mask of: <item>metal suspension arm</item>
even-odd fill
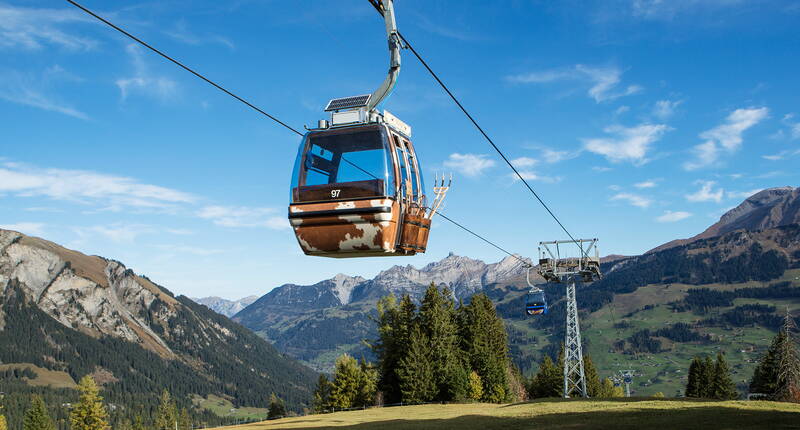
[[[367,112],[371,112],[384,99],[391,93],[396,83],[400,70],[401,63],[400,50],[401,44],[396,24],[393,5],[393,0],[369,0],[372,5],[382,13],[384,17],[390,55],[390,65],[387,76],[381,85],[373,93],[366,106]]]

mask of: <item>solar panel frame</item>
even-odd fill
[[[366,106],[370,99],[373,94],[366,94],[362,95],[340,98],[330,100],[327,106],[324,111],[326,112],[339,110],[348,109],[358,108]]]

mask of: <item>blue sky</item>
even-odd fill
[[[798,185],[800,153],[800,29],[800,5],[791,1],[700,0],[532,1],[441,1],[397,0],[397,24],[576,236],[599,237],[602,253],[637,254],[672,239],[695,235],[753,192],[768,187]],[[213,88],[89,18],[63,1],[0,1],[0,224],[86,252],[116,259],[178,293],[194,296],[216,295],[231,298],[264,293],[282,283],[310,283],[341,273],[370,276],[394,264],[424,265],[451,252],[495,262],[504,255],[442,220],[435,222],[427,254],[410,258],[334,260],[303,256],[285,219],[290,174],[299,138]],[[369,93],[383,80],[388,61],[382,23],[367,1],[105,2],[89,0],[85,4],[297,128],[315,123],[329,98]],[[434,172],[453,172],[455,179],[444,209],[447,214],[512,251],[533,256],[538,241],[564,238],[563,234],[408,52],[404,52],[399,84],[384,107],[413,126],[413,137],[431,187]]]

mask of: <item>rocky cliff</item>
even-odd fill
[[[120,262],[69,250],[51,242],[6,230],[0,231],[0,363],[30,363],[47,369],[67,372],[76,380],[88,373],[102,373],[119,386],[107,387],[115,398],[146,402],[166,386],[183,402],[191,395],[216,395],[226,397],[238,405],[261,405],[266,394],[272,391],[280,393],[295,409],[307,405],[316,374],[293,360],[282,355],[262,339],[240,326],[183,296],[175,297],[169,291],[127,268]]]

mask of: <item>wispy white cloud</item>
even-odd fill
[[[655,219],[657,222],[664,223],[677,222],[688,218],[692,216],[692,214],[688,212],[682,211],[677,211],[673,212],[668,210],[663,214],[659,216]]]
[[[693,202],[707,202],[712,201],[717,203],[721,202],[724,195],[724,190],[722,187],[715,189],[716,181],[700,181],[696,181],[696,184],[700,185],[700,189],[693,193],[688,194],[685,196],[688,201]]]
[[[63,9],[26,8],[0,4],[0,49],[20,48],[27,50],[40,50],[46,45],[53,45],[72,50],[89,50],[94,48],[98,45],[97,41],[68,33],[63,27],[76,23],[94,23],[91,18],[75,10]]]
[[[676,109],[682,102],[682,100],[673,101],[671,100],[661,100],[656,102],[653,108],[652,114],[657,118],[662,121],[666,121],[674,115]]]
[[[537,181],[547,183],[557,183],[561,181],[562,177],[543,176],[532,170],[528,169],[522,169],[518,170],[521,177],[527,181]],[[512,172],[507,176],[515,182],[520,180],[518,176]]]
[[[629,85],[622,89],[618,88],[621,82],[622,70],[615,66],[603,67],[594,67],[578,64],[573,67],[558,69],[531,72],[507,77],[510,82],[521,83],[533,83],[538,84],[562,81],[582,81],[590,85],[586,93],[598,103],[611,100],[641,92],[643,88],[638,85]]]
[[[582,151],[560,151],[547,148],[543,148],[541,153],[541,157],[545,162],[549,164],[553,164],[578,157]]]
[[[178,86],[176,82],[166,77],[152,75],[149,71],[144,59],[142,52],[142,48],[134,44],[130,44],[125,48],[132,62],[134,71],[134,75],[130,77],[119,78],[115,82],[120,91],[122,100],[126,100],[128,96],[134,93],[138,93],[156,98],[162,101],[166,101],[174,98],[177,94],[178,90]]]
[[[646,181],[645,181],[634,184],[634,187],[641,189],[653,188],[657,186],[657,183],[653,180],[648,180]]]
[[[196,213],[198,217],[211,220],[214,224],[225,227],[242,228],[264,227],[277,230],[287,229],[291,227],[285,217],[275,215],[277,211],[273,208],[259,207],[233,206],[205,206]]]
[[[776,154],[766,155],[762,155],[762,158],[772,161],[779,161],[793,156],[800,155],[800,149],[795,150],[783,150]]]
[[[55,69],[48,69],[40,76],[22,73],[17,71],[6,69],[0,69],[0,99],[19,104],[62,114],[81,119],[87,120],[89,115],[60,100],[56,96],[51,94],[50,88],[52,83],[53,77],[56,73]]]
[[[684,168],[689,171],[716,164],[723,153],[733,153],[739,150],[743,141],[742,134],[748,129],[754,126],[767,117],[769,110],[765,107],[760,108],[743,108],[735,110],[727,117],[726,122],[700,134],[700,139],[706,139],[703,143],[696,145],[693,149],[694,159],[684,163]]]
[[[414,23],[424,30],[437,35],[452,39],[463,41],[474,41],[480,39],[475,35],[466,31],[462,28],[456,28],[439,23],[435,23],[426,16],[419,13]]]
[[[114,207],[167,208],[175,204],[192,203],[197,198],[190,194],[164,187],[142,183],[132,178],[109,175],[90,171],[55,169],[45,169],[21,165],[14,163],[2,163],[0,167],[0,191],[21,197],[35,197],[42,196],[58,200],[65,200],[83,203]]]
[[[0,225],[0,229],[11,230],[30,235],[44,235],[44,230],[45,224],[41,223],[31,222],[21,222],[17,223],[9,224],[4,224]]]
[[[215,44],[224,46],[232,50],[235,49],[234,43],[227,38],[216,34],[205,34],[201,35],[195,33],[190,30],[185,20],[180,20],[171,29],[166,31],[165,33],[174,39],[187,44],[196,46],[210,44]]]
[[[448,168],[454,169],[465,175],[465,176],[474,177],[481,175],[484,171],[496,165],[494,160],[483,154],[472,154],[468,153],[464,154],[458,153],[454,153],[449,155],[448,159],[443,162],[443,165]]]
[[[634,17],[641,19],[668,21],[675,19],[679,15],[699,11],[712,12],[746,3],[745,0],[630,0],[630,11]]]
[[[519,168],[530,167],[535,165],[538,164],[538,160],[528,157],[521,157],[511,160],[512,164],[516,167]]]
[[[619,193],[611,197],[611,201],[618,201],[620,200],[625,201],[631,205],[642,208],[648,208],[653,202],[650,198],[643,196],[635,194],[629,193]]]
[[[608,172],[613,170],[612,168],[604,166],[595,166],[591,168],[593,169],[591,170],[602,173]]]
[[[114,223],[110,225],[98,225],[86,227],[75,227],[73,230],[80,238],[79,242],[83,242],[87,239],[94,236],[98,236],[116,243],[123,243],[130,244],[135,242],[136,238],[142,235],[157,232],[157,229],[151,226],[139,224]]]
[[[670,128],[665,125],[657,124],[642,124],[630,128],[617,125],[607,127],[603,130],[609,134],[617,135],[616,137],[583,139],[584,148],[589,151],[604,156],[610,161],[616,163],[626,161],[631,162],[636,165],[642,165],[649,161],[647,155],[653,144]]]

